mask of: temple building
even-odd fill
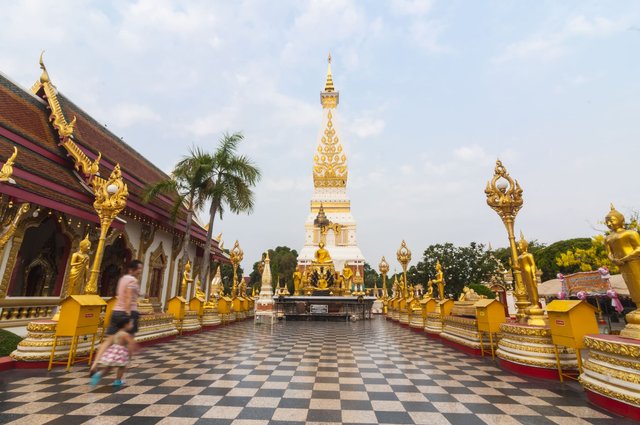
[[[165,174],[61,93],[53,84],[41,59],[41,75],[30,90],[23,88],[0,73],[0,164],[10,163],[13,175],[5,181],[0,180],[0,327],[20,328],[33,319],[49,317],[62,298],[76,290],[67,286],[72,258],[87,235],[91,246],[84,255],[93,256],[100,230],[99,220],[93,205],[94,195],[90,182],[97,176],[108,177],[114,170],[121,173],[128,188],[126,207],[113,222],[106,239],[106,245],[98,279],[98,294],[104,297],[113,297],[117,282],[129,260],[138,259],[145,263],[140,285],[156,311],[160,311],[167,300],[175,295],[179,285],[181,267],[186,258],[182,258],[182,242],[184,237],[186,210],[180,211],[175,222],[170,217],[172,198],[164,196],[146,203],[141,199],[145,186],[167,178]],[[195,271],[200,271],[206,237],[206,230],[195,223],[187,253]],[[212,249],[212,261],[229,262],[214,239]]]
[[[364,258],[358,244],[356,234],[356,222],[351,213],[351,205],[347,193],[348,170],[347,157],[343,149],[336,123],[339,94],[334,87],[331,70],[331,57],[329,56],[328,71],[324,90],[320,96],[322,106],[323,120],[313,164],[313,173],[314,189],[310,207],[310,212],[306,219],[304,245],[298,257],[298,268],[302,271],[309,267],[314,260],[319,243],[323,242],[330,255],[336,270],[341,271],[345,267],[351,268],[355,276],[364,276]],[[319,226],[316,219],[320,216],[327,221],[327,225]]]

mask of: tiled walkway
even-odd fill
[[[109,379],[93,391],[88,386],[87,365],[77,366],[69,373],[59,370],[48,373],[44,370],[0,372],[0,423],[18,423],[32,425],[44,423],[74,424],[79,423],[114,424],[244,424],[263,425],[316,423],[473,424],[620,424],[628,423],[588,406],[579,387],[521,378],[496,368],[491,361],[469,356],[379,318],[371,321],[350,323],[294,322],[257,326],[247,321],[148,348],[137,357],[135,366],[126,377],[128,386],[116,391],[111,388]]]

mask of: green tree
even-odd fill
[[[281,285],[288,288],[290,293],[293,293],[293,274],[297,267],[297,260],[298,254],[296,250],[286,246],[280,246],[268,250],[270,261],[274,289],[279,277]],[[261,276],[259,272],[258,267],[262,259],[258,262],[254,262],[250,278],[250,286],[260,285],[261,281]]]
[[[187,258],[189,241],[191,236],[193,217],[194,213],[204,208],[208,195],[207,189],[209,176],[208,159],[198,149],[192,149],[189,156],[185,157],[177,163],[169,177],[146,187],[143,194],[143,201],[147,203],[160,195],[166,195],[172,198],[171,217],[175,221],[181,209],[186,207],[186,223],[183,241],[183,258]],[[178,276],[182,276],[183,270],[180,270]],[[208,264],[208,260],[202,262]]]
[[[217,214],[221,219],[226,208],[236,214],[243,212],[251,213],[254,206],[254,193],[252,189],[260,179],[261,175],[260,171],[247,156],[237,154],[237,147],[244,137],[239,133],[224,135],[215,151],[211,154],[197,150],[205,159],[207,170],[207,184],[205,193],[209,202],[209,219],[204,254],[204,258],[209,258],[211,249],[213,226]],[[207,276],[208,272],[209,262],[203,260],[202,271],[202,276]]]
[[[376,286],[381,289],[382,287],[382,278],[380,274],[367,263],[365,261],[364,268],[364,284],[366,288],[372,288]]]
[[[414,282],[408,277],[410,283],[421,283],[425,288],[427,280],[435,278],[435,269],[437,261],[441,263],[446,284],[445,289],[445,294],[453,294],[456,298],[461,292],[465,285],[478,284],[487,281],[497,270],[499,264],[489,259],[489,252],[485,250],[484,245],[473,242],[468,246],[457,247],[450,243],[431,245],[424,251],[422,260],[415,267]]]

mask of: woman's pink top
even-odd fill
[[[130,307],[131,305],[130,311],[137,311],[137,300],[139,296],[140,292],[140,287],[136,278],[131,275],[127,274],[120,278],[118,282],[116,294],[117,298],[116,303],[114,307],[114,311],[128,311],[124,304],[125,294],[127,289],[130,288],[131,292]]]

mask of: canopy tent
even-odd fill
[[[561,289],[561,281],[558,279],[553,279],[541,283],[538,287],[538,291],[540,296],[557,296]],[[629,291],[621,274],[616,275],[611,275],[610,280],[611,287],[617,292],[619,296],[629,297]]]

